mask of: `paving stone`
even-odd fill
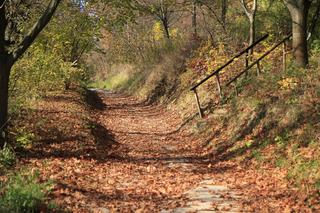
[[[110,211],[108,209],[104,208],[95,208],[94,210],[93,208],[91,212],[94,213],[110,213]]]
[[[240,212],[238,208],[237,209],[237,204],[235,200],[236,199],[240,198],[240,196],[233,192],[229,190],[227,186],[215,185],[214,186],[213,181],[207,180],[200,183],[198,187],[189,191],[185,194],[189,201],[185,207],[181,207],[168,212],[179,213],[187,213],[192,212],[203,213],[222,212],[231,213]],[[223,197],[224,193],[228,194],[227,198]],[[214,208],[213,203],[217,203]]]
[[[209,185],[205,187],[207,188],[206,189],[213,191],[226,191],[229,189],[225,186],[221,186],[213,185]]]

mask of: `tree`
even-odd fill
[[[51,19],[51,23],[39,39],[42,39],[42,46],[53,51],[58,55],[60,55],[64,62],[71,64],[75,68],[79,67],[82,58],[84,54],[91,50],[95,46],[96,40],[100,35],[100,28],[102,19],[94,15],[90,15],[84,6],[81,6],[83,0],[76,4],[70,1],[61,3],[60,9],[56,14],[55,18]],[[65,89],[68,90],[73,80],[72,72],[66,72],[65,79],[63,80],[65,85]],[[54,48],[50,48],[50,45],[54,45]]]
[[[307,23],[308,13],[311,2],[310,0],[284,0],[284,2],[288,9],[290,13],[292,21],[292,27],[293,43],[292,45],[294,58],[298,66],[305,67],[308,65],[308,56],[307,33]]]
[[[163,27],[165,36],[170,43],[170,23],[173,15],[175,11],[176,4],[176,0],[170,0],[150,1],[149,2],[141,1],[137,0],[136,3],[137,7],[148,14],[152,15],[153,16],[160,21]]]
[[[170,29],[172,22],[176,21],[180,16],[177,14],[180,12],[184,12],[185,10],[186,3],[184,2],[180,2],[177,0],[144,0],[133,0],[134,7],[139,11],[146,14],[150,15],[156,18],[162,25],[164,34],[169,44],[171,44],[171,40]]]
[[[257,0],[253,0],[251,9],[249,9],[248,4],[244,1],[246,0],[241,0],[241,6],[242,6],[249,21],[250,26],[249,33],[249,45],[252,45],[254,43],[255,39],[255,33],[256,35],[255,28],[255,19],[257,8]],[[253,49],[250,49],[249,52],[250,56],[253,53]]]
[[[7,125],[8,113],[9,81],[10,73],[11,69],[14,64],[26,51],[31,45],[39,34],[43,29],[49,22],[53,15],[61,0],[50,0],[49,4],[38,20],[30,29],[24,37],[19,41],[11,40],[8,36],[8,30],[14,25],[12,17],[10,17],[8,11],[12,8],[7,6],[9,3],[5,0],[0,0],[0,133],[1,131],[0,140],[0,149],[4,146],[6,138],[5,130]]]
[[[221,5],[221,18],[222,22],[224,25],[225,27],[227,19],[228,4],[228,0],[222,0]]]
[[[316,30],[316,26],[318,26],[318,23],[320,19],[320,0],[318,0],[316,6],[316,10],[314,14],[310,23],[311,23],[309,30],[309,33],[312,34],[310,35],[314,37],[313,34],[314,34]]]
[[[227,34],[226,23],[227,3],[226,5],[222,5],[228,1],[224,0],[223,0],[224,2],[208,0],[198,0],[199,8],[201,9],[202,13],[202,17],[204,24],[204,26],[209,34],[213,43],[214,43],[213,34],[209,28],[208,27],[208,26],[210,22],[205,20],[208,18],[212,18],[216,20],[218,24],[222,27],[223,33],[223,34]],[[217,27],[218,26],[214,25],[214,31],[217,31]],[[220,6],[221,8],[221,14],[219,14]],[[207,10],[203,10],[202,6],[205,6],[203,7]],[[217,3],[221,3],[220,5]]]
[[[192,22],[193,36],[196,38],[198,36],[197,29],[197,2],[198,1],[194,0],[192,2]]]

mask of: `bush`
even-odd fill
[[[3,169],[14,165],[16,161],[16,156],[14,151],[10,146],[6,145],[5,146],[1,151],[0,149],[0,171],[3,170]]]
[[[314,54],[319,54],[320,52],[320,40],[318,39],[319,40],[314,40],[311,45],[311,49]]]
[[[29,132],[22,128],[17,130],[19,131],[18,132],[16,137],[16,141],[15,148],[21,149],[31,148],[33,143],[33,141],[35,137],[34,133]]]
[[[26,172],[27,171],[23,171],[18,174],[11,176],[6,184],[3,188],[2,186],[0,191],[4,193],[0,199],[0,212],[15,212],[19,213],[26,212],[30,213],[35,212],[39,212],[42,206],[44,206],[47,193],[48,193],[53,183],[48,182],[44,183],[39,183],[39,173],[35,172],[31,174]]]

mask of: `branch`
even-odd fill
[[[252,15],[254,16],[256,14],[257,8],[257,0],[254,0],[253,6],[252,9]]]
[[[242,7],[243,7],[244,10],[247,16],[250,18],[251,14],[246,6],[246,2],[245,4],[244,0],[240,0],[242,1],[240,2]]]
[[[2,4],[0,5],[0,9],[3,8],[6,2],[6,0],[4,0]]]
[[[218,16],[213,8],[212,8],[206,4],[202,4],[213,14],[214,17],[221,26],[226,33],[226,28],[222,21]],[[204,13],[202,11],[202,13],[204,17]]]
[[[284,0],[285,5],[287,6],[290,12],[291,12],[291,10],[299,8],[299,6],[296,0]]]
[[[11,54],[11,59],[13,64],[20,57],[24,54],[24,53],[31,45],[39,34],[49,22],[51,19],[57,7],[61,1],[62,0],[51,0],[47,8],[39,19],[30,30],[19,45],[18,46]]]

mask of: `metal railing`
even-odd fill
[[[284,44],[283,51],[283,71],[287,70],[286,69],[286,53],[287,55],[286,48],[286,44],[285,42],[291,38],[291,35],[288,36],[284,38],[284,39],[274,46],[255,61],[247,67],[246,68],[246,69],[241,72],[235,77],[226,84],[226,86],[228,86],[235,81],[241,76],[245,73],[249,71],[250,69],[256,65],[258,65],[262,59],[263,59],[276,49],[278,47],[283,44]],[[258,69],[259,70],[260,70],[259,66]]]
[[[256,41],[251,45],[249,46],[245,49],[240,52],[233,57],[223,65],[218,68],[218,69],[214,71],[209,75],[203,79],[198,83],[191,88],[190,90],[192,91],[196,89],[201,85],[211,78],[212,77],[218,74],[219,74],[219,72],[231,64],[234,60],[238,58],[244,54],[248,54],[250,50],[251,49],[264,40],[268,38],[269,35],[267,34],[265,35]],[[246,59],[247,61],[247,56]]]
[[[200,103],[199,96],[197,92],[197,88],[214,76],[216,77],[217,87],[220,98],[222,98],[222,89],[219,74],[221,71],[233,63],[236,59],[240,57],[244,54],[246,54],[245,61],[245,69],[234,77],[225,85],[228,86],[234,82],[240,77],[244,74],[248,72],[251,68],[257,65],[258,74],[259,74],[261,70],[260,65],[260,61],[270,54],[272,52],[278,47],[282,44],[283,44],[283,69],[285,72],[286,68],[286,54],[287,56],[286,47],[286,41],[290,39],[292,36],[291,34],[286,37],[266,52],[256,60],[249,65],[249,51],[254,47],[266,39],[270,35],[266,34],[245,49],[241,51],[224,64],[203,79],[195,85],[189,89],[194,92],[196,100],[196,102],[200,117],[203,118],[203,114],[202,109]],[[237,88],[235,85],[236,91],[237,95],[238,93]]]

